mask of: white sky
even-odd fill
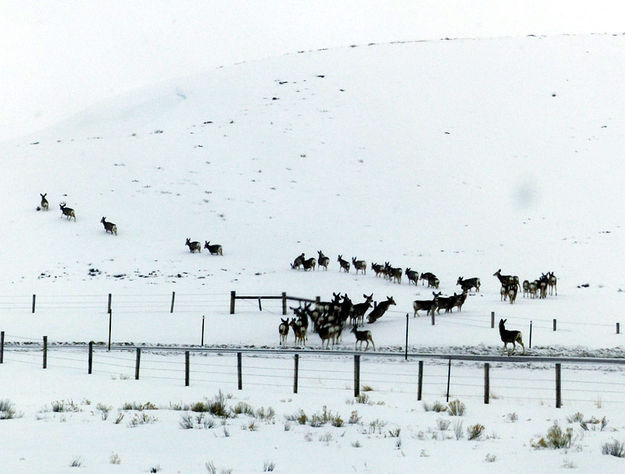
[[[444,37],[486,37],[565,33],[624,32],[621,2],[602,0],[383,0],[206,0],[202,1],[180,0],[0,0],[0,140],[36,130],[79,111],[95,102],[131,89],[173,78],[205,71],[216,66],[306,49],[398,40],[434,39]]]

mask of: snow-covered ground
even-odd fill
[[[8,399],[22,417],[0,421],[0,462],[15,472],[67,472],[77,456],[83,472],[138,472],[160,465],[163,472],[203,472],[211,460],[219,471],[259,472],[273,462],[278,472],[408,472],[420,466],[430,472],[551,471],[564,467],[612,472],[622,469],[622,460],[601,454],[601,445],[613,438],[623,441],[619,369],[604,367],[591,371],[573,366],[568,386],[590,391],[566,398],[562,410],[553,409],[552,367],[504,366],[495,370],[525,382],[544,377],[544,395],[530,394],[526,382],[517,397],[502,384],[488,406],[481,401],[481,365],[459,367],[477,388],[453,393],[468,406],[463,428],[479,423],[487,428],[482,441],[446,440],[437,428],[438,418],[416,400],[413,387],[389,386],[394,373],[405,371],[415,376],[414,363],[370,361],[367,370],[385,377],[370,383],[370,404],[352,404],[350,359],[317,360],[320,372],[309,389],[295,395],[285,380],[279,388],[263,382],[239,392],[232,382],[211,378],[186,388],[175,378],[131,380],[133,353],[113,353],[105,357],[120,357],[119,367],[86,375],[84,355],[52,351],[50,368],[40,369],[40,351],[20,352],[18,343],[40,341],[44,335],[57,342],[107,341],[109,292],[112,296],[114,343],[199,345],[202,315],[206,322],[205,343],[210,346],[278,346],[279,301],[238,301],[235,315],[229,315],[230,291],[243,295],[281,295],[329,299],[333,292],[347,293],[356,302],[372,292],[377,302],[392,296],[397,304],[370,328],[379,350],[398,350],[404,345],[406,313],[410,314],[409,350],[501,354],[501,343],[490,323],[491,311],[527,336],[533,321],[533,354],[577,354],[622,355],[622,334],[615,334],[623,298],[623,176],[624,75],[624,36],[592,35],[373,44],[302,52],[220,68],[203,75],[148,88],[96,105],[79,115],[30,138],[2,144],[2,245],[0,249],[0,325],[8,344],[0,374],[0,399]],[[434,327],[427,317],[412,318],[412,300],[431,298],[431,289],[338,270],[337,255],[436,273],[444,295],[458,292],[457,276],[480,276],[482,291],[470,295],[462,311],[438,316]],[[170,406],[214,398],[220,389],[257,409],[270,406],[277,412],[273,424],[237,417],[216,428],[185,430],[178,425],[182,414]],[[558,276],[558,293],[543,300],[518,297],[514,305],[500,301],[499,282],[492,274],[498,269],[530,281],[551,270]],[[340,427],[313,428],[285,420],[295,412],[322,413],[323,406],[347,420],[355,409],[363,420]],[[573,448],[564,451],[536,450],[530,442],[544,436],[554,420],[574,430]],[[131,412],[114,424],[123,402],[157,404],[156,422],[130,428]],[[332,258],[328,271],[295,271],[289,265],[300,252],[315,257],[319,249]],[[223,244],[224,256],[189,253],[185,238]],[[606,430],[586,430],[566,419],[575,413],[609,421]],[[73,400],[81,412],[53,413],[54,400]],[[99,220],[104,216],[118,225],[118,236],[106,234]],[[76,210],[76,222],[61,217],[60,201]],[[40,193],[47,193],[51,211],[37,211]],[[347,381],[330,384],[332,362]],[[425,393],[428,404],[445,396],[443,388]],[[113,407],[105,421],[97,403]],[[353,348],[352,335],[345,335],[341,348]],[[257,362],[268,370],[282,358]],[[308,347],[320,347],[320,339],[310,334]],[[179,355],[164,359],[180,370]],[[110,464],[112,453],[118,454],[122,464]],[[176,293],[174,313],[170,313],[172,292]]]

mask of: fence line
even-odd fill
[[[2,366],[15,363],[41,367],[42,356],[45,370],[62,368],[87,374],[98,373],[136,379],[154,379],[176,381],[180,384],[211,383],[229,384],[241,390],[245,387],[266,387],[293,388],[294,392],[313,389],[353,391],[354,397],[359,397],[363,389],[373,385],[378,393],[406,393],[420,400],[423,395],[430,397],[450,397],[483,398],[486,404],[501,398],[517,400],[552,400],[557,408],[568,402],[579,401],[593,402],[597,399],[582,398],[588,393],[605,397],[602,402],[625,403],[625,359],[530,357],[499,357],[447,354],[426,354],[410,353],[408,362],[404,361],[401,353],[366,354],[353,351],[338,352],[243,349],[239,348],[221,349],[143,347],[114,347],[110,353],[89,344],[89,359],[87,355],[87,346],[47,346],[45,338],[43,346],[4,348],[0,376],[2,378]],[[502,372],[503,367],[509,368],[511,363],[517,374],[534,366],[529,378],[511,377],[508,371]],[[605,372],[598,378],[596,367],[619,367],[624,370]],[[591,363],[595,370],[584,372],[577,371],[575,365]],[[382,369],[368,365],[374,362],[386,364]],[[460,361],[473,363],[452,366]],[[419,375],[414,363],[419,361]],[[353,367],[349,368],[349,359],[353,359]],[[573,371],[567,370],[566,365],[573,366]],[[395,364],[388,370],[390,363]]]

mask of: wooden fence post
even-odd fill
[[[431,323],[434,327],[435,323],[435,314],[433,309],[431,312]]]
[[[494,328],[495,326],[495,312],[491,312],[491,328]]]
[[[417,399],[418,401],[422,400],[422,395],[423,375],[423,366],[424,364],[422,360],[418,362],[418,380],[417,395]]]
[[[299,354],[295,354],[294,357],[294,380],[293,391],[294,393],[298,393],[298,375],[299,369]]]
[[[48,341],[47,336],[43,336],[43,369],[46,369],[47,367],[47,345]]]
[[[532,335],[533,321],[530,321],[529,338],[529,347],[531,350],[532,344]]]
[[[136,355],[135,374],[135,380],[139,380],[140,365],[141,353],[141,349],[137,347],[136,350]]]
[[[451,357],[449,360],[448,366],[447,385],[446,397],[446,401],[449,402],[450,388],[450,383],[451,363]]]
[[[93,356],[93,341],[90,341],[88,345],[88,374],[92,374]]]
[[[109,317],[108,336],[108,350],[110,353],[111,348],[111,344],[112,324],[112,310],[109,310]]]
[[[286,292],[282,292],[282,315],[287,315],[287,296]]]
[[[201,336],[201,345],[203,348],[204,344],[204,340],[205,324],[205,317],[203,314],[202,319]]]
[[[238,390],[242,390],[242,354],[241,352],[237,352],[237,365],[238,385]]]
[[[616,324],[616,334],[620,334],[620,324],[618,321]]]
[[[170,309],[170,313],[172,313],[174,312],[175,296],[175,291],[172,291],[171,305]]]
[[[258,301],[259,311],[263,312],[262,311],[261,297],[258,297]]]
[[[561,406],[561,365],[560,363],[556,363],[555,383],[556,387],[556,408],[560,408]]]
[[[553,322],[553,330],[555,333],[557,326],[557,321],[554,317]]]
[[[406,313],[406,326],[405,345],[405,360],[409,359],[408,358],[408,349],[409,329],[409,313]]]
[[[6,332],[2,331],[0,333],[0,364],[4,363],[3,362],[4,347],[5,333]]]
[[[235,305],[236,295],[236,291],[232,290],[230,294],[230,314],[235,314]]]
[[[33,294],[32,297],[32,314],[36,313],[35,312],[36,304],[36,294]]]
[[[190,351],[185,351],[185,386],[189,386],[190,372]]]
[[[484,368],[484,404],[489,404],[490,382],[489,376],[489,372],[490,364],[489,363],[485,363]]]
[[[360,355],[354,355],[354,397],[359,397],[360,393]]]

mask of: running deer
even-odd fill
[[[375,352],[375,345],[373,340],[372,335],[370,330],[364,330],[362,331],[358,330],[356,326],[352,326],[351,332],[356,336],[355,351],[358,347],[358,343],[360,343],[360,350],[362,350],[362,345],[366,340],[366,346],[365,351],[369,350],[368,349],[369,343],[370,341]]]
[[[319,267],[323,267],[327,271],[329,263],[330,263],[330,258],[324,255],[322,251],[320,249],[318,252],[318,260],[317,260]]]
[[[523,354],[525,354],[525,348],[522,339],[522,335],[521,331],[515,330],[507,330],[505,327],[505,323],[508,319],[500,319],[499,326],[499,330],[501,339],[504,344],[504,351],[507,351],[507,344],[512,342],[513,346],[512,354],[516,349],[516,341],[523,347]]]
[[[350,269],[350,262],[343,259],[342,256],[343,255],[338,255],[338,257],[337,261],[339,262],[340,266],[340,271],[343,270],[348,273],[349,273]]]
[[[42,194],[40,193],[41,198],[41,202],[40,206],[42,210],[47,211],[49,210],[49,204],[47,198],[46,200],[47,193]]]
[[[479,278],[475,277],[464,279],[463,277],[459,277],[457,281],[456,285],[460,285],[462,290],[470,291],[474,287],[478,293],[480,290],[481,283]]]
[[[189,237],[188,239],[187,237],[185,246],[186,245],[188,246],[191,253],[197,252],[201,253],[201,246],[200,242],[196,241],[191,241]]]
[[[406,268],[405,271],[405,275],[407,276],[409,284],[413,281],[416,286],[419,278],[419,273],[416,271],[409,269],[411,268]]]
[[[106,233],[110,233],[114,235],[117,235],[117,228],[115,224],[111,222],[107,222],[105,217],[102,217],[101,222],[103,224]]]
[[[417,300],[413,301],[414,317],[418,316],[418,310],[425,310],[427,316],[431,311],[433,315],[433,313],[436,308],[438,303],[438,299],[442,292],[437,292],[439,293],[432,292],[434,298],[431,300]]]
[[[367,319],[370,324],[375,322],[378,319],[383,316],[388,309],[390,305],[396,305],[395,301],[394,301],[393,297],[388,297],[387,295],[387,300],[379,303],[373,309],[369,314]]]
[[[285,344],[287,339],[289,328],[289,322],[288,318],[285,319],[281,318],[281,322],[279,325],[279,329],[278,327],[280,338],[280,345],[281,345]]]
[[[204,248],[208,249],[209,253],[212,255],[218,255],[223,256],[223,250],[222,245],[218,244],[210,244],[210,241],[205,241],[205,243]]]
[[[352,262],[356,271],[357,275],[359,270],[360,271],[364,274],[366,275],[366,270],[367,264],[365,260],[357,260],[356,257],[352,257]]]
[[[291,264],[291,268],[294,269],[299,269],[299,267],[303,265],[305,258],[305,254],[303,253],[297,257],[295,258],[293,263]]]
[[[62,216],[66,216],[69,221],[72,217],[76,222],[76,217],[74,209],[67,207],[65,202],[61,202],[63,203],[60,203],[60,207],[62,214]]]

